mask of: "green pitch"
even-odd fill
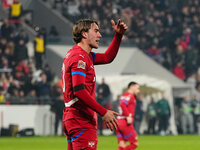
[[[200,150],[200,136],[193,135],[189,135],[187,136],[139,136],[139,148],[136,150]],[[0,150],[67,150],[67,145],[66,138],[64,137],[29,137],[23,138],[25,137],[15,138],[8,138],[0,137]],[[117,146],[117,141],[115,136],[99,136],[98,150],[116,150]]]

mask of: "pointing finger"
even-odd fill
[[[121,21],[119,18],[117,25],[118,27],[120,25]]]
[[[114,20],[111,20],[111,23],[114,28],[115,24]]]

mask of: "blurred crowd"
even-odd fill
[[[0,104],[51,104],[57,99],[62,99],[61,94],[62,96],[62,85],[61,80],[55,77],[50,67],[45,59],[45,51],[46,47],[45,36],[43,29],[36,33],[37,35],[32,42],[29,37],[29,36],[21,24],[20,17],[11,17],[12,12],[15,11],[19,13],[18,9],[12,11],[12,3],[10,6],[9,13],[8,17],[3,20],[0,20]],[[14,0],[13,4],[17,5],[21,5],[19,0]],[[30,49],[34,49],[33,55],[31,55]],[[33,47],[28,46],[29,43],[32,43]]]
[[[73,23],[82,18],[93,18],[99,20],[101,25],[101,33],[104,38],[108,38],[113,36],[112,27],[110,24],[111,19],[117,20],[119,18],[125,21],[129,27],[127,34],[123,38],[124,43],[130,44],[130,43],[135,45],[150,57],[172,72],[176,76],[182,80],[188,81],[194,80],[193,87],[198,88],[200,81],[200,72],[199,68],[200,64],[200,21],[198,16],[200,15],[200,4],[199,0],[149,0],[145,1],[141,0],[115,0],[111,1],[107,0],[52,0],[52,8],[61,10],[61,13],[69,20]],[[102,42],[105,43],[110,41],[109,39]]]

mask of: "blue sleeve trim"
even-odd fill
[[[128,102],[124,100],[121,101],[121,102],[126,104],[126,106],[128,106]]]
[[[125,136],[124,135],[124,139],[126,139],[130,137],[130,135],[131,137],[133,133],[131,131],[131,133]]]
[[[123,136],[121,135],[123,134],[118,134],[117,136],[118,138]]]
[[[94,52],[92,53],[93,61],[93,63],[96,57],[96,53]]]
[[[68,142],[71,142],[78,138],[81,134],[82,135],[85,129],[83,129],[79,134],[74,137],[70,139],[67,139]]]
[[[85,77],[86,77],[86,74],[82,72],[78,71],[75,71],[70,74],[72,75],[81,75]]]

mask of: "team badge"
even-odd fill
[[[86,64],[87,63],[81,60],[80,61],[79,59],[77,68],[80,68],[85,69]]]
[[[95,146],[95,141],[89,141],[88,144],[89,147],[94,148]]]

